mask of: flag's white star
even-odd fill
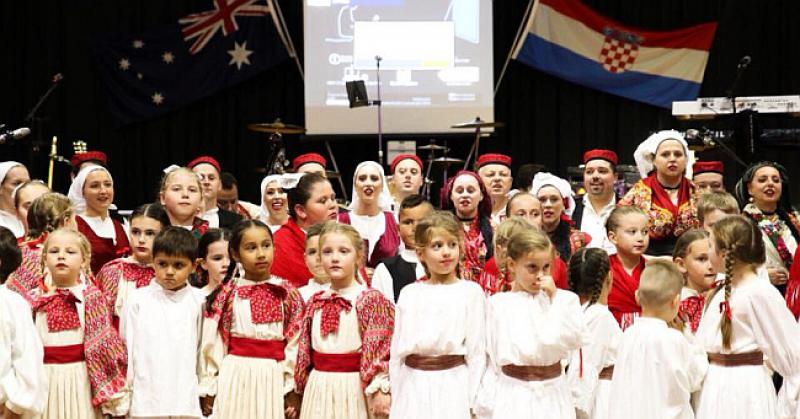
[[[136,77],[140,80],[144,77],[143,76],[141,73],[137,73]]]
[[[119,60],[119,68],[124,71],[129,69],[130,67],[130,62],[128,58],[123,58]]]
[[[155,105],[160,105],[162,104],[164,100],[164,96],[160,93],[159,92],[155,92],[151,97],[152,100]]]
[[[141,40],[137,39],[133,41],[132,45],[134,49],[140,49],[144,47],[144,42]]]
[[[165,63],[169,64],[173,63],[174,59],[174,56],[172,52],[168,51],[167,51],[162,54],[162,61]]]
[[[246,41],[240,46],[236,41],[234,44],[234,49],[227,51],[232,57],[228,65],[236,65],[238,70],[240,70],[243,64],[251,65],[251,63],[248,57],[254,52],[246,49]]]

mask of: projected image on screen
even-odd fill
[[[381,57],[380,69],[384,133],[426,133],[451,132],[449,125],[470,120],[478,116],[485,120],[493,120],[493,81],[491,4],[490,0],[305,0],[305,91],[306,125],[309,134],[364,134],[377,132],[377,107],[350,109],[345,86],[346,81],[364,80],[371,100],[377,99],[376,56]]]

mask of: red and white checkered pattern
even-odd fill
[[[621,73],[631,68],[638,55],[638,45],[606,36],[604,44],[600,54],[600,61],[603,65],[604,69],[612,73]]]

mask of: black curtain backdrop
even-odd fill
[[[4,1],[0,6],[0,81],[1,85],[0,121],[18,127],[56,72],[64,73],[64,81],[38,113],[41,118],[32,137],[12,145],[0,145],[0,160],[17,159],[27,164],[35,177],[46,178],[50,137],[58,135],[60,155],[72,155],[72,141],[81,140],[109,154],[116,185],[116,204],[125,209],[153,199],[162,168],[172,163],[183,164],[199,154],[211,154],[239,178],[241,197],[258,202],[260,175],[256,171],[268,152],[263,136],[245,129],[249,122],[269,122],[279,116],[284,122],[304,124],[303,81],[291,60],[242,84],[169,115],[117,129],[106,108],[106,97],[89,47],[92,39],[103,34],[136,32],[173,21],[193,11],[210,7],[211,1],[80,0],[64,1],[31,0],[14,2]],[[632,150],[653,130],[707,126],[729,129],[732,121],[678,122],[665,110],[577,86],[512,61],[497,95],[494,119],[508,125],[482,144],[483,150],[511,153],[515,167],[527,162],[545,163],[552,171],[566,175],[566,167],[579,163],[583,150],[598,147],[616,149],[624,163],[632,164]],[[719,23],[700,96],[723,96],[733,80],[737,63],[744,54],[752,56],[752,64],[739,85],[739,95],[800,94],[800,33],[795,20],[800,14],[800,2],[789,0],[762,2],[739,0],[583,0],[599,12],[630,25],[654,29],[677,28],[715,20]],[[495,0],[494,7],[495,79],[499,75],[529,0]],[[349,177],[358,161],[376,158],[375,138],[369,137],[336,139],[332,144],[343,172]],[[290,32],[302,60],[302,0],[279,0]],[[785,163],[796,180],[800,174],[797,148],[763,149],[765,156]],[[322,143],[287,139],[290,157],[309,150],[324,152]],[[471,137],[449,137],[454,156],[465,157]],[[787,117],[764,118],[764,127],[799,127],[798,121]],[[55,188],[65,192],[69,184],[68,168],[60,164],[56,169]],[[729,188],[739,172],[732,161],[725,158]],[[718,150],[701,153],[702,158],[724,158]],[[417,137],[423,144],[432,136]]]

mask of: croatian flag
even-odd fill
[[[513,58],[542,71],[587,87],[661,107],[670,108],[673,101],[693,100],[697,98],[716,29],[717,23],[707,23],[682,29],[667,31],[649,31],[623,25],[601,15],[577,0],[538,0],[526,25],[527,29],[515,47]]]

